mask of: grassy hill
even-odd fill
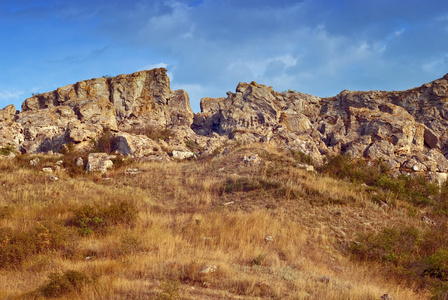
[[[78,153],[67,154],[64,158],[39,155],[40,161],[34,167],[28,162],[37,156],[22,155],[12,159],[0,159],[0,299],[10,299],[208,299],[380,299],[385,293],[394,299],[447,299],[448,260],[447,205],[447,192],[419,178],[391,178],[382,164],[369,164],[343,157],[332,158],[316,172],[305,171],[300,164],[312,162],[301,153],[293,153],[259,144],[235,146],[224,155],[180,162],[155,162],[141,163],[117,159],[113,170],[105,174],[87,174],[73,163]],[[45,167],[56,169],[58,164],[62,169],[50,174],[40,171]]]

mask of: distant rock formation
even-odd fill
[[[83,81],[26,99],[22,105],[22,112],[18,112],[12,104],[0,110],[0,147],[11,145],[23,153],[57,152],[69,142],[77,149],[89,149],[94,141],[100,137],[106,128],[112,134],[114,151],[124,155],[130,155],[137,159],[158,160],[181,159],[187,157],[178,153],[189,153],[188,156],[216,153],[229,141],[233,140],[241,143],[262,142],[301,152],[311,156],[316,164],[321,164],[327,155],[347,154],[353,157],[384,161],[395,174],[408,173],[424,174],[435,180],[447,179],[448,168],[448,74],[442,78],[410,90],[394,92],[375,91],[363,92],[345,90],[333,97],[321,98],[297,92],[276,92],[270,87],[254,83],[239,83],[235,93],[228,92],[225,98],[202,98],[201,103],[201,112],[194,115],[186,92],[182,90],[172,91],[165,69],[162,68],[109,78],[101,78]],[[159,137],[143,133],[150,128],[168,130],[171,134]]]
[[[423,173],[435,180],[445,179],[448,171],[448,129],[448,74],[440,79],[410,90],[398,92],[371,91],[367,92],[349,91],[345,90],[336,96],[328,98],[320,98],[296,92],[279,93],[264,85],[240,83],[234,93],[229,92],[227,98],[204,98],[201,102],[201,113],[196,114],[192,127],[195,132],[206,135],[213,132],[246,142],[267,142],[274,143],[281,147],[301,151],[311,156],[316,163],[321,163],[326,155],[348,154],[355,158],[362,157],[369,159],[384,161],[394,173]]]

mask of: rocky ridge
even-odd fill
[[[422,174],[436,181],[446,180],[448,172],[448,133],[445,129],[448,124],[448,74],[442,78],[410,90],[389,92],[379,91],[362,92],[345,90],[333,97],[321,98],[297,92],[278,92],[269,87],[255,83],[240,83],[234,93],[228,92],[225,98],[202,98],[201,103],[201,113],[194,114],[190,106],[188,95],[184,90],[171,91],[166,69],[162,68],[109,78],[100,78],[83,81],[25,99],[20,113],[12,104],[0,110],[0,148],[12,147],[23,153],[55,153],[71,144],[76,149],[89,151],[94,143],[107,131],[112,135],[112,152],[143,160],[158,160],[183,159],[211,153],[218,154],[233,142],[244,143],[261,142],[308,154],[318,166],[327,155],[347,154],[353,157],[374,160],[382,160],[394,174]],[[164,131],[170,134],[161,135],[147,134]]]

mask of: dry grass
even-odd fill
[[[74,177],[61,171],[56,175],[61,179],[52,181],[43,173],[25,163],[11,166],[11,161],[0,160],[0,229],[34,234],[36,226],[42,225],[49,230],[46,236],[33,237],[37,244],[48,241],[48,246],[27,255],[20,263],[0,269],[0,298],[15,299],[43,297],[39,289],[47,284],[50,273],[74,270],[87,276],[90,282],[66,291],[58,298],[63,299],[248,299],[266,298],[287,299],[378,299],[387,292],[395,299],[426,299],[429,293],[390,277],[380,264],[353,262],[340,246],[355,239],[358,233],[379,231],[392,223],[424,226],[415,218],[409,217],[407,205],[398,203],[395,208],[384,209],[370,200],[369,192],[362,187],[304,171],[295,167],[293,159],[281,151],[256,145],[246,148],[240,148],[224,157],[206,160],[177,163],[155,163],[135,164],[127,167],[138,167],[143,173],[131,176],[126,175],[125,167],[116,169],[103,176],[97,174]],[[109,225],[103,230],[83,236],[72,223],[76,210],[87,204],[101,209],[118,202],[128,203],[138,210],[138,218],[132,223],[119,222]],[[240,161],[243,155],[258,153],[263,160],[260,164],[249,166]],[[205,273],[200,271],[207,266],[216,266],[216,272]],[[61,238],[60,245],[51,239]],[[274,241],[265,241],[269,235]]]

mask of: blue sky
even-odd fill
[[[227,91],[234,91],[237,83],[254,81],[271,86],[280,91],[291,89],[323,97],[337,95],[342,89],[359,90],[404,90],[437,79],[448,73],[448,1],[444,0],[324,0],[143,0],[139,1],[107,0],[0,0],[0,108],[12,103],[19,109],[22,102],[32,94],[46,92],[77,81],[109,75],[114,76],[162,66],[168,68],[172,89],[184,89],[189,93],[193,111],[199,111],[199,102],[202,97],[224,97]]]

